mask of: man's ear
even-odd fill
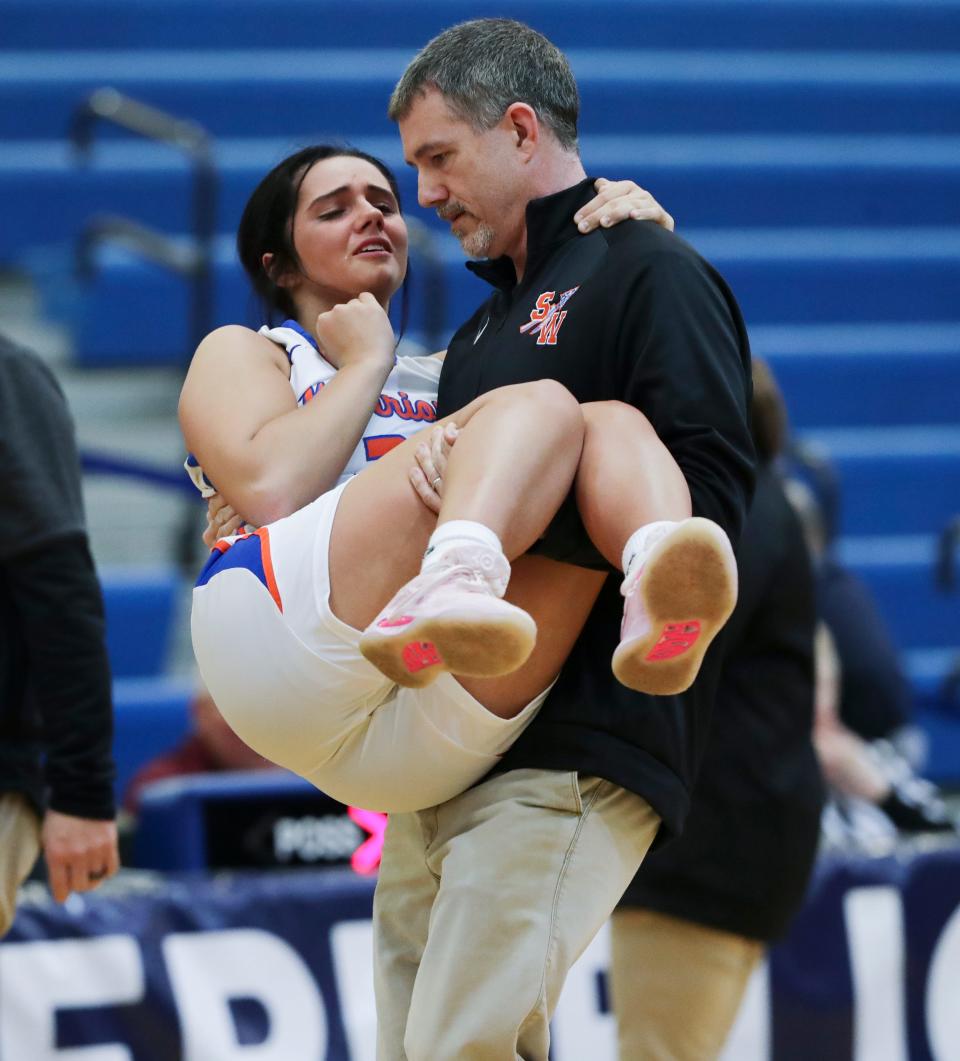
[[[273,283],[280,287],[291,288],[296,286],[300,275],[294,270],[281,270],[276,260],[275,253],[267,252],[262,257],[261,262],[263,270]]]
[[[530,105],[519,101],[511,104],[504,113],[503,121],[514,137],[516,146],[527,158],[531,158],[536,151],[542,136],[538,116]]]

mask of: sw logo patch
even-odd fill
[[[554,301],[556,293],[552,291],[546,291],[537,298],[534,308],[531,312],[529,321],[518,328],[522,334],[537,335],[537,345],[556,345],[558,333],[568,312],[563,308],[579,288],[579,285],[564,292]]]

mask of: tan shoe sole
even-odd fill
[[[518,607],[511,614],[479,619],[475,616],[450,614],[415,620],[401,630],[386,634],[374,630],[365,632],[360,641],[360,649],[365,658],[394,683],[409,688],[424,688],[443,672],[472,677],[496,677],[515,671],[529,658],[536,641],[536,625],[533,619]]]
[[[634,593],[640,593],[649,622],[648,633],[621,643],[613,655],[612,668],[617,679],[628,688],[654,695],[670,695],[683,692],[691,686],[698,673],[707,648],[733,611],[737,597],[737,575],[735,559],[725,534],[712,521],[693,517],[655,547],[647,560]]]

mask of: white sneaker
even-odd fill
[[[727,535],[716,523],[696,516],[679,522],[658,524],[644,544],[643,553],[621,588],[625,601],[620,643],[613,656],[612,665],[616,678],[627,687],[654,695],[670,695],[685,691],[695,680],[707,648],[733,611],[737,597],[737,568]]]
[[[509,673],[525,663],[536,641],[536,623],[525,611],[501,599],[509,578],[510,566],[503,554],[482,546],[464,545],[444,550],[443,559],[406,583],[363,633],[360,643],[361,654],[394,683],[416,689],[430,684],[443,670],[464,676],[493,677]]]

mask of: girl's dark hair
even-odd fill
[[[375,166],[385,176],[402,212],[397,181],[391,170],[380,160],[356,148],[325,144],[304,148],[280,162],[261,180],[246,204],[238,227],[236,243],[239,258],[254,291],[263,304],[267,321],[272,324],[284,319],[296,317],[296,307],[288,290],[274,282],[273,276],[278,276],[290,269],[301,269],[301,264],[293,244],[293,221],[302,184],[307,174],[315,163],[331,158],[348,157],[361,159]],[[406,278],[403,286],[401,334],[406,323],[408,294]],[[274,255],[270,276],[263,266],[262,260],[267,252]]]

